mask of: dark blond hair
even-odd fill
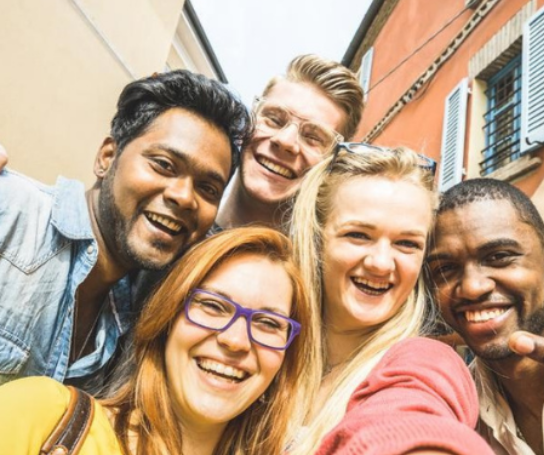
[[[287,350],[280,370],[266,392],[266,399],[254,403],[245,411],[229,423],[214,451],[215,455],[281,455],[289,433],[288,426],[296,410],[293,397],[299,389],[304,389],[308,376],[303,369],[304,365],[312,356],[311,329],[304,324],[310,313],[308,299],[298,270],[293,261],[290,241],[283,234],[271,229],[262,227],[244,227],[226,231],[211,237],[189,250],[173,268],[146,304],[135,330],[135,371],[128,382],[111,398],[103,402],[116,413],[115,430],[125,451],[129,453],[129,440],[135,433],[137,440],[137,454],[154,455],[176,455],[181,453],[183,436],[180,431],[180,425],[172,406],[166,377],[165,360],[165,348],[170,328],[182,311],[184,301],[191,290],[199,285],[226,260],[247,253],[261,255],[282,266],[289,277],[293,288],[291,313],[290,317],[302,323],[302,330]]]
[[[356,76],[352,71],[335,61],[325,59],[313,54],[297,56],[289,63],[285,76],[276,76],[270,80],[264,90],[263,95],[267,95],[278,81],[285,80],[292,82],[306,83],[312,85],[327,97],[345,113],[346,121],[339,132],[344,136],[345,140],[351,139],[355,134],[362,115],[363,107],[363,91]]]

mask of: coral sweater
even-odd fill
[[[478,416],[478,404],[476,390],[468,370],[462,360],[449,346],[437,341],[418,337],[399,342],[389,350],[352,395],[344,418],[324,439],[316,455],[401,455],[417,449],[435,449],[459,455],[493,455],[492,451],[482,438],[474,431]]]

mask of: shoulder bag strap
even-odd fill
[[[88,394],[78,389],[71,386],[67,386],[70,392],[70,400],[67,409],[54,429],[49,437],[43,445],[40,451],[40,455],[76,455],[79,451],[89,430],[93,419],[94,411],[94,407],[92,399]]]

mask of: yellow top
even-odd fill
[[[0,454],[19,455],[38,455],[42,445],[49,436],[67,407],[70,396],[69,390],[63,385],[48,377],[30,377],[10,382],[0,387]],[[120,446],[104,409],[97,401],[93,399],[95,409],[92,425],[78,455],[123,455]]]

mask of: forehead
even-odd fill
[[[341,223],[349,220],[396,226],[403,230],[419,229],[426,234],[431,227],[432,215],[431,197],[426,190],[410,182],[402,180],[394,180],[383,177],[353,177],[340,184],[334,193],[331,202],[332,209],[328,219]]]
[[[537,247],[538,237],[534,229],[520,219],[518,213],[508,200],[480,200],[449,210],[438,215],[434,235],[433,250],[438,250],[445,253],[452,253],[457,250],[469,250],[476,249],[487,243],[500,239],[505,240],[512,240],[522,244],[532,243]]]
[[[270,90],[265,96],[267,100],[275,102],[282,105],[288,109],[294,114],[302,118],[319,122],[337,131],[341,130],[346,120],[346,115],[342,109],[338,106],[321,91],[317,88],[310,84],[301,82],[294,82],[280,79]]]

